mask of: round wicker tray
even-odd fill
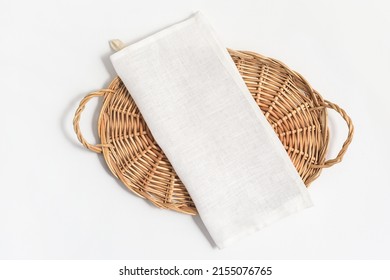
[[[300,74],[291,70],[281,62],[252,52],[228,50],[253,97],[283,144],[294,165],[307,186],[320,175],[322,168],[329,167],[341,161],[353,136],[353,125],[351,120],[345,112],[339,106],[323,99]],[[187,214],[197,214],[196,208],[190,196],[163,152],[155,141],[136,105],[122,82],[119,78],[115,78],[107,88],[90,93],[81,101],[74,118],[74,128],[80,142],[88,149],[98,153],[102,152],[109,168],[115,176],[121,180],[128,188],[138,195],[149,200],[160,208],[170,209]],[[98,122],[98,131],[101,143],[97,145],[89,144],[82,136],[79,125],[80,116],[86,104],[91,98],[100,96],[104,99]],[[327,160],[325,158],[329,141],[329,133],[327,123],[327,108],[334,109],[343,117],[349,127],[348,136],[336,158]]]

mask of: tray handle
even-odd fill
[[[313,164],[312,166],[315,168],[327,168],[332,166],[342,161],[343,157],[352,141],[353,136],[354,132],[354,126],[351,119],[344,110],[337,105],[325,99],[323,105],[312,109],[320,109],[325,108],[332,109],[339,113],[341,116],[345,121],[348,127],[348,133],[347,138],[343,144],[340,151],[339,152],[335,158],[326,160],[324,163],[320,164]]]
[[[82,113],[85,108],[86,105],[92,98],[97,97],[104,97],[109,94],[114,93],[112,90],[108,89],[104,89],[90,93],[87,95],[81,100],[79,105],[75,113],[73,121],[73,127],[79,141],[88,149],[92,151],[97,153],[101,153],[102,151],[102,147],[109,147],[112,145],[106,144],[96,144],[94,145],[89,143],[83,136],[80,129],[79,123],[81,116]]]

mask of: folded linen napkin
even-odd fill
[[[252,97],[227,51],[217,38],[213,29],[199,12],[188,19],[172,26],[127,47],[112,55],[111,60],[117,73],[123,81],[133,98],[157,142],[164,152],[189,192],[208,231],[218,247],[223,248],[238,239],[298,210],[311,206],[311,201],[305,186],[277,136]]]

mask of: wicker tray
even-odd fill
[[[322,168],[329,167],[341,161],[353,136],[353,125],[351,120],[345,112],[339,106],[323,99],[309,84],[301,75],[291,70],[281,62],[252,52],[228,50],[253,97],[283,144],[294,165],[307,186],[320,175]],[[87,148],[92,151],[103,154],[108,166],[114,175],[136,194],[149,200],[158,207],[189,214],[197,214],[195,206],[185,187],[178,177],[167,158],[154,139],[136,105],[122,82],[119,78],[115,78],[107,88],[88,94],[81,102],[75,114],[73,125],[79,141]],[[86,104],[91,98],[100,96],[104,99],[98,122],[98,131],[101,143],[97,145],[89,144],[82,136],[79,125],[80,116]],[[329,141],[329,133],[327,123],[327,108],[333,109],[341,115],[348,126],[348,136],[336,158],[328,160],[325,159]]]

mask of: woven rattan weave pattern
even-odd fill
[[[353,125],[346,112],[336,105],[323,99],[309,84],[301,75],[291,70],[281,62],[252,52],[228,50],[253,97],[283,144],[294,165],[307,186],[318,177],[322,169],[330,166],[341,161],[353,137]],[[149,200],[160,208],[170,209],[189,214],[196,214],[196,208],[190,196],[163,152],[155,141],[136,105],[122,82],[119,78],[115,78],[107,88],[89,94],[81,101],[74,118],[74,128],[80,142],[89,149],[98,153],[102,152],[111,171],[117,177],[131,190],[138,195]],[[98,123],[98,128],[101,144],[91,145],[82,136],[79,125],[80,116],[90,98],[102,96],[104,100]],[[327,123],[327,107],[336,110],[345,120],[349,129],[347,139],[336,158],[329,160],[325,160],[329,139],[329,133]]]

